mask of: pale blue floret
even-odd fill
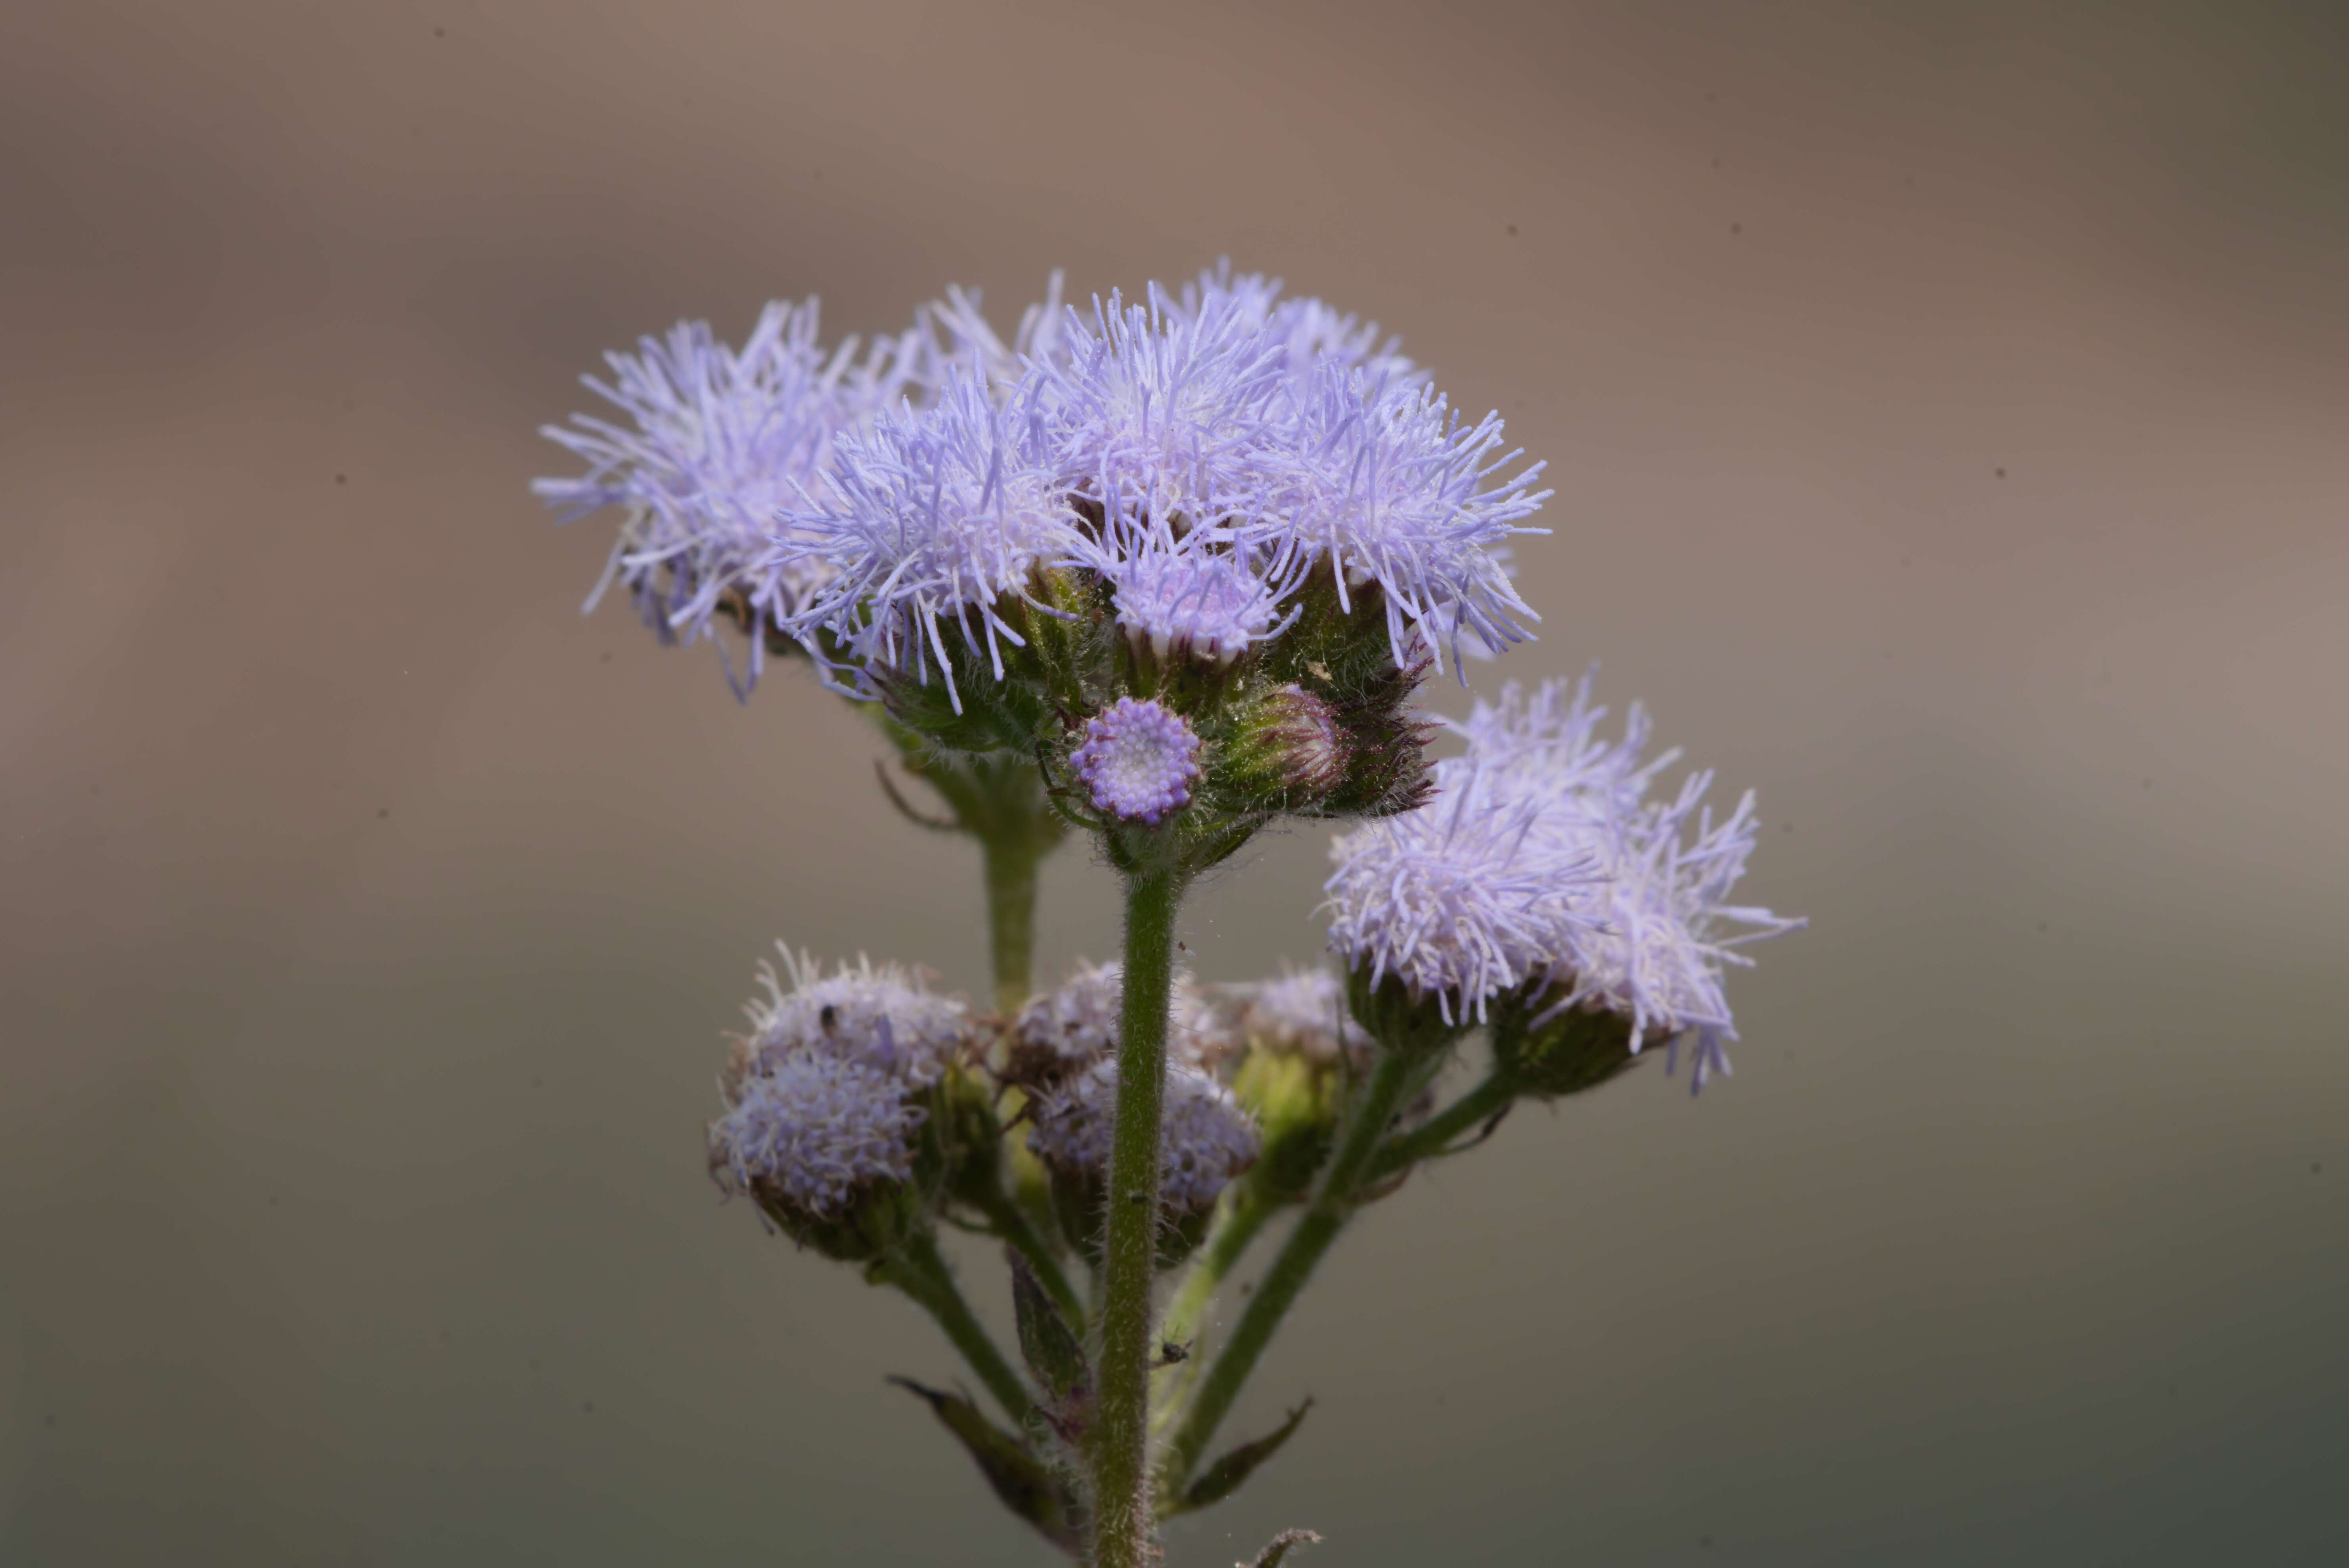
[[[853,338],[827,356],[818,346],[816,301],[802,304],[771,303],[739,350],[719,341],[706,323],[681,323],[664,338],[643,338],[636,354],[610,354],[611,381],[586,378],[586,385],[627,418],[622,422],[576,415],[572,427],[547,426],[542,433],[588,462],[583,476],[538,480],[532,489],[571,519],[609,506],[625,513],[615,551],[589,608],[616,579],[626,586],[641,614],[666,642],[709,635],[712,617],[730,597],[791,610],[830,574],[829,563],[812,555],[777,564],[770,544],[781,512],[808,492],[823,495],[833,439],[867,424],[876,410],[908,387],[910,339],[886,340],[860,360]],[[754,681],[763,661],[762,638],[752,637],[748,679]]]
[[[1088,723],[1086,740],[1070,755],[1071,768],[1089,788],[1094,809],[1112,817],[1155,826],[1164,815],[1189,803],[1191,782],[1199,776],[1199,739],[1185,719],[1153,700],[1123,697]]]

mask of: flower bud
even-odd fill
[[[1161,1136],[1160,1208],[1163,1222],[1160,1264],[1169,1267],[1196,1244],[1208,1215],[1226,1185],[1254,1164],[1261,1147],[1256,1124],[1228,1089],[1199,1068],[1170,1062],[1166,1070]],[[1099,1215],[1118,1196],[1107,1191],[1118,1088],[1118,1063],[1104,1059],[1036,1100],[1028,1144],[1051,1173],[1065,1232],[1090,1256],[1098,1246]]]
[[[1349,741],[1330,702],[1294,684],[1274,688],[1247,704],[1238,715],[1232,740],[1216,756],[1212,785],[1218,799],[1244,801],[1256,810],[1301,812],[1312,810],[1345,780],[1351,758]]]

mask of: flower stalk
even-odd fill
[[[1174,928],[1182,880],[1172,866],[1148,866],[1128,875],[1117,1104],[1109,1178],[1101,1279],[1095,1412],[1089,1438],[1093,1568],[1143,1568],[1154,1556],[1151,1540],[1154,1511],[1148,1491],[1147,1451],[1153,1290],[1156,1270],[1164,1082],[1173,974]]]

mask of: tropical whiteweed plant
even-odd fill
[[[944,814],[919,810],[881,773],[906,818],[978,841],[985,868],[995,994],[985,1014],[896,964],[834,968],[786,949],[726,1068],[708,1152],[715,1178],[800,1244],[902,1291],[934,1316],[998,1408],[901,1379],[967,1447],[1003,1503],[1058,1546],[1102,1568],[1153,1562],[1160,1522],[1226,1497],[1294,1435],[1304,1414],[1210,1458],[1221,1421],[1342,1227],[1416,1167],[1478,1144],[1516,1101],[1587,1092],[1661,1046],[1670,1072],[1685,1045],[1692,1086],[1724,1069],[1733,1024],[1721,983],[1738,944],[1796,923],[1727,902],[1756,840],[1752,796],[1715,819],[1702,773],[1664,791],[1640,709],[1609,739],[1588,683],[1507,688],[1453,729],[1458,754],[1429,761],[1435,725],[1411,706],[1428,674],[1524,640],[1537,616],[1514,586],[1504,552],[1548,497],[1492,417],[1466,421],[1375,326],[1222,268],[1181,289],[1069,309],[1054,286],[1007,344],[958,291],[870,350],[819,347],[815,304],[771,306],[739,349],[692,324],[609,359],[613,379],[589,382],[621,415],[546,430],[588,468],[535,489],[571,515],[614,507],[623,518],[607,573],[664,641],[717,640],[739,693],[785,657],[873,713],[904,771],[934,791]],[[1205,990],[1176,968],[1176,913],[1193,881],[1282,817],[1342,821],[1324,904],[1336,966]],[[1037,866],[1072,828],[1088,832],[1125,886],[1123,954],[1030,995]],[[994,1344],[936,1243],[942,1224],[1001,1240],[1018,1331],[1017,1361]],[[1208,1343],[1208,1305],[1254,1243],[1280,1219],[1293,1222],[1229,1333]],[[1447,1104],[1433,1090],[1462,1040],[1485,1032],[1490,1070]]]

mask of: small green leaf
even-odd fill
[[[1314,1402],[1309,1398],[1288,1416],[1284,1423],[1272,1433],[1233,1449],[1216,1460],[1191,1485],[1182,1498],[1178,1511],[1190,1511],[1209,1506],[1235,1491],[1258,1466],[1271,1458],[1296,1430]],[[1278,1540],[1274,1544],[1283,1553],[1288,1549]],[[1278,1562],[1278,1553],[1270,1561]]]
[[[942,1424],[962,1442],[1001,1501],[1051,1542],[1072,1554],[1081,1547],[1070,1500],[1048,1467],[1019,1439],[993,1426],[968,1398],[923,1386],[908,1377],[893,1377],[888,1379],[926,1401]]]
[[[1012,1275],[1018,1336],[1025,1361],[1053,1405],[1066,1408],[1081,1402],[1089,1389],[1089,1375],[1081,1343],[1024,1255],[1015,1248],[1006,1248]]]

